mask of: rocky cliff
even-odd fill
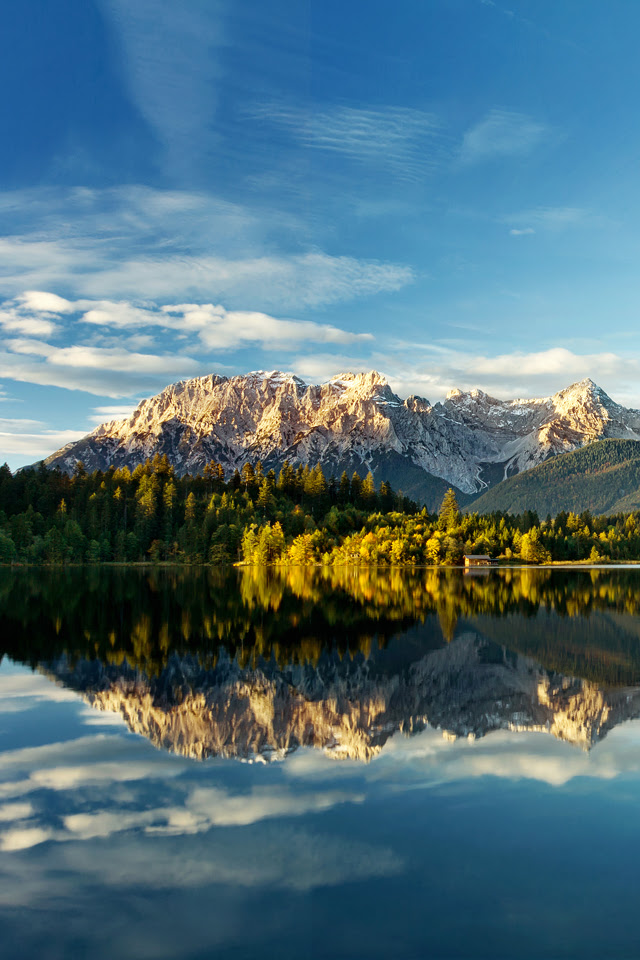
[[[640,412],[617,405],[590,380],[584,380],[546,399],[500,401],[480,391],[451,391],[444,402],[433,405],[416,395],[402,401],[378,372],[340,375],[321,385],[308,385],[291,374],[258,372],[229,378],[214,375],[176,383],[156,396],[142,402],[128,419],[104,423],[85,438],[55,453],[44,462],[70,471],[80,459],[88,470],[127,465],[131,468],[157,453],[166,455],[179,473],[198,472],[213,459],[230,472],[248,461],[276,467],[287,458],[293,465],[322,463],[327,474],[371,469],[378,480],[386,479],[409,495],[426,501],[442,494],[443,484],[450,484],[471,495],[510,475],[525,470],[549,458],[603,438],[640,439]]]

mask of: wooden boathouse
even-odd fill
[[[497,565],[497,560],[492,558],[487,555],[464,555],[464,567],[471,567],[492,566]]]

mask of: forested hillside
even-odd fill
[[[157,456],[131,472],[126,468],[87,473],[80,463],[73,476],[44,468],[20,471],[14,477],[6,466],[0,470],[0,562],[45,564],[127,562],[287,564],[386,565],[458,564],[467,552],[532,563],[560,560],[640,560],[640,513],[619,514],[609,517],[560,512],[554,520],[541,520],[535,511],[524,510],[520,515],[461,513],[453,489],[448,490],[436,515],[394,492],[385,481],[376,489],[372,475],[326,479],[320,466],[295,468],[285,463],[279,475],[248,464],[226,480],[219,464],[209,463],[202,475],[177,477],[165,457]]]
[[[221,465],[210,462],[201,475],[178,477],[165,456],[158,456],[130,472],[127,467],[88,474],[80,462],[72,476],[42,467],[11,473],[7,466],[0,469],[0,561],[50,562],[119,561],[232,562],[241,558],[243,537],[255,529],[273,524],[273,538],[291,545],[299,537],[325,549],[339,536],[359,528],[375,511],[401,511],[408,516],[418,510],[416,504],[395,492],[384,481],[376,491],[372,475],[325,479],[321,466],[293,468],[285,463],[278,477],[272,470],[264,476],[261,465],[245,464],[241,474],[238,470],[226,481]]]
[[[589,445],[579,450],[556,457],[532,469],[502,482],[475,500],[467,509],[484,513],[498,511],[516,514],[526,509],[535,510],[540,516],[555,515],[561,511],[573,511],[579,513],[588,510],[595,514],[626,512],[640,508],[640,442],[633,440],[603,440]]]

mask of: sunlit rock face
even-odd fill
[[[431,405],[428,400],[413,396],[401,401],[383,377],[374,371],[360,374],[344,373],[320,385],[308,385],[292,374],[258,372],[229,378],[214,375],[178,382],[140,405],[128,419],[103,424],[85,438],[56,452],[45,463],[71,471],[79,459],[90,470],[126,465],[131,468],[156,454],[166,455],[179,473],[197,473],[211,460],[221,463],[227,474],[249,461],[275,467],[288,459],[293,465],[322,463],[327,473],[371,469],[378,480],[385,479],[420,500],[435,495],[432,477],[439,478],[471,494],[506,476],[530,468],[550,457],[604,438],[640,439],[640,412],[617,405],[590,380],[584,380],[546,399],[500,401],[476,389],[466,393],[452,389],[444,402]]]
[[[394,672],[380,670],[375,658],[323,656],[317,666],[299,665],[281,668],[272,661],[253,668],[243,668],[222,654],[214,668],[204,669],[196,658],[173,655],[159,677],[150,679],[127,667],[115,667],[96,661],[80,661],[74,668],[64,659],[41,667],[50,677],[78,691],[93,708],[120,713],[131,730],[148,738],[157,747],[199,760],[216,756],[267,760],[282,758],[302,745],[319,749],[333,757],[367,761],[378,753],[392,734],[418,732],[428,725],[442,730],[447,739],[483,737],[495,730],[543,731],[588,750],[616,724],[640,714],[640,688],[605,690],[588,681],[548,673],[529,658],[516,655],[468,630],[442,649],[434,650]]]

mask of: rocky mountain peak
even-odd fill
[[[618,420],[625,409],[616,403],[590,378],[586,378],[573,384],[554,395],[551,399],[556,414],[564,418],[573,425],[585,424],[589,420],[590,427],[600,431],[600,426],[611,420]]]
[[[460,404],[493,404],[502,402],[475,387],[468,391],[463,391],[457,388],[453,388],[447,392],[445,399],[445,403]]]
[[[365,389],[373,389],[388,386],[388,381],[386,377],[375,370],[365,372],[360,372],[355,374],[352,372],[347,372],[339,374],[329,379],[326,383],[347,389],[352,389],[356,388]]]
[[[608,403],[610,404],[614,403],[602,389],[590,378],[585,378],[572,384],[554,395],[553,400],[567,400],[572,399],[578,401],[582,401],[589,400],[593,402]]]
[[[421,414],[430,413],[432,406],[427,398],[414,395],[411,395],[406,399],[405,404],[408,410],[414,413]]]

